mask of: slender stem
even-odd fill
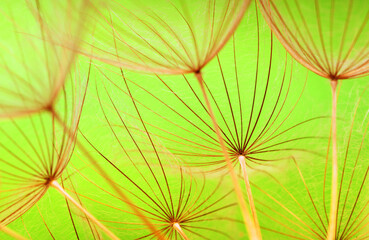
[[[64,196],[69,200],[81,211],[95,224],[112,239],[117,240],[119,240],[119,238],[113,233],[104,225],[98,220],[89,212],[82,206],[71,196],[64,190],[62,186],[60,186],[58,182],[55,180],[54,180],[50,182],[50,186],[54,187],[57,190]]]
[[[262,239],[260,235],[259,237],[258,231],[251,217],[248,209],[245,202],[242,191],[239,184],[238,179],[233,167],[226,147],[223,139],[213,111],[210,103],[205,89],[201,72],[197,72],[195,75],[200,85],[204,99],[208,109],[210,117],[211,117],[215,132],[218,138],[218,140],[221,146],[222,152],[223,152],[228,169],[231,176],[234,188],[243,217],[244,222],[249,235],[249,239],[254,240]]]
[[[337,94],[336,90],[337,86],[337,80],[331,80],[332,100],[332,112],[331,121],[332,143],[332,172],[331,195],[331,201],[329,227],[328,229],[327,240],[334,240],[336,237],[337,213],[338,203],[337,189],[338,183],[338,174],[337,151],[337,135],[336,122],[337,100]]]
[[[256,208],[254,203],[254,199],[252,193],[248,175],[246,167],[245,156],[241,155],[238,157],[239,163],[240,163],[244,179],[244,181],[247,192],[248,199],[250,207],[252,214],[253,219],[256,229],[258,232],[259,236],[261,236],[259,222],[257,217]]]
[[[28,239],[24,237],[20,235],[20,234],[5,226],[3,226],[0,222],[0,231],[2,231],[8,235],[16,239],[21,240],[26,240]]]
[[[134,212],[143,222],[158,239],[162,239],[164,240],[166,239],[156,228],[142,213],[122,191],[108,176],[109,176],[102,167],[98,167],[98,163],[96,161],[85,147],[85,146],[79,142],[77,138],[76,140],[76,144],[78,147],[92,164],[97,167],[96,168],[100,174],[114,189],[120,196],[130,207]],[[60,117],[57,112],[56,112],[52,110],[51,113],[53,116],[57,121],[64,129],[67,132],[69,137],[73,138],[75,137],[75,133],[71,131],[71,129],[66,126],[64,122]]]
[[[176,222],[177,223],[173,223],[173,227],[181,236],[184,240],[189,240],[189,239],[186,235],[182,228],[181,228],[180,224]]]

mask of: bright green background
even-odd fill
[[[80,126],[82,131],[98,149],[109,154],[120,166],[130,173],[135,174],[131,166],[126,165],[127,160],[121,156],[108,129],[97,100],[96,87],[104,93],[102,82],[106,84],[112,97],[123,112],[135,113],[129,97],[123,95],[107,81],[97,68],[93,67],[90,78],[90,84]],[[255,56],[257,47],[255,11],[255,5],[251,4],[235,35],[240,76],[245,85],[241,92],[247,98],[251,93],[248,83],[252,86],[255,73]],[[329,81],[309,72],[306,87],[301,99],[285,124],[289,126],[316,116],[330,116],[331,97]],[[346,80],[342,82],[339,95],[338,110],[339,165],[341,169],[354,108],[362,91],[367,85],[367,76],[352,80]],[[56,239],[76,239],[64,200],[55,190],[50,189],[37,205]],[[319,210],[323,210],[322,192],[325,158],[310,154],[294,153]],[[291,161],[284,161],[270,167],[260,168],[270,172],[280,180],[296,197],[300,204],[307,207],[308,212],[314,213],[297,171]],[[50,239],[50,235],[42,221],[37,207],[33,207],[21,218],[12,223],[8,226],[24,236],[28,236],[27,230],[33,239]],[[250,177],[252,182],[265,191],[271,194],[293,211],[302,216],[301,209],[265,174],[252,171]],[[261,213],[276,217],[275,211],[282,211],[281,207],[253,187],[259,213],[259,219],[262,227],[290,232]],[[352,152],[349,153],[347,169],[351,171],[365,126],[368,101],[365,93],[358,111],[358,115],[353,132]],[[156,96],[167,99],[172,105],[176,104],[155,77],[125,70],[127,78],[149,89]],[[270,93],[275,93],[283,71],[286,52],[275,38],[273,48],[273,62]],[[300,136],[329,136],[329,117],[296,129],[284,139]],[[293,76],[287,109],[297,100],[306,79],[307,70],[294,61],[292,70]],[[259,13],[261,43],[261,51],[260,78],[266,75],[268,59],[270,30]],[[76,149],[72,159],[69,171],[74,171],[74,168],[80,169],[102,186],[108,188],[101,178],[84,166],[89,165],[80,151]],[[73,179],[78,191],[93,198],[106,201],[100,192],[76,174]],[[219,54],[225,72],[231,75],[234,70],[232,39]],[[353,193],[359,188],[367,166],[367,150],[364,143],[353,185]],[[18,23],[27,28],[28,18],[21,2],[14,2],[1,9],[6,12],[8,6],[15,15]],[[318,152],[324,156],[327,148],[327,139],[301,141],[298,145]],[[215,58],[203,71],[205,81],[209,84],[219,81],[220,77]],[[100,205],[86,201],[87,209],[99,218],[104,219],[108,214],[119,219],[119,212],[106,213],[106,209]],[[181,96],[186,97],[183,78],[179,76],[165,76],[164,78]],[[220,224],[215,227],[224,229],[236,238],[240,236],[246,237],[241,223],[234,227],[231,223]],[[85,222],[78,217],[80,213],[72,207],[81,239],[91,237]],[[97,66],[102,69],[120,86],[124,86],[123,82],[109,70],[118,71],[118,69],[93,61]],[[153,103],[148,95],[133,87],[132,90],[138,100],[149,105]],[[83,77],[87,74],[89,60],[81,56],[78,60],[78,65]],[[144,118],[156,125],[170,128],[153,116],[151,121],[150,111],[141,110]],[[154,105],[152,110],[169,118],[176,118],[171,112]],[[140,231],[120,232],[121,239],[139,237]],[[263,230],[263,239],[286,239],[282,236]],[[222,88],[219,84],[219,101],[226,106],[226,98],[222,97]],[[366,188],[364,185],[363,199],[359,201],[359,205],[365,204],[367,200]],[[241,220],[238,208],[235,207],[229,212]],[[6,28],[0,31],[2,41],[7,41]],[[210,175],[209,182],[215,185],[218,175]],[[355,195],[350,195],[347,206],[353,205]],[[139,125],[134,119],[127,117],[131,125]],[[109,103],[106,94],[102,94],[102,102]],[[175,107],[180,111],[185,111],[183,105],[179,104]],[[104,165],[114,179],[116,173]],[[307,217],[300,217],[309,224],[314,227]],[[195,78],[189,74],[188,79],[196,84]],[[125,216],[124,221],[135,221],[135,219]],[[7,48],[16,50],[18,46],[8,45]],[[267,113],[271,108],[270,102],[265,108]],[[0,239],[10,238],[0,234]],[[4,120],[0,123],[6,125],[8,121]],[[16,130],[12,138],[17,139]],[[225,189],[231,189],[229,182]],[[208,238],[219,236],[210,234]],[[114,118],[114,114],[108,111],[111,117]],[[0,140],[6,142],[3,135]],[[190,239],[197,239],[190,234]],[[325,194],[329,197],[329,189]],[[330,202],[326,200],[327,208]],[[235,202],[234,198],[228,202]],[[270,209],[260,203],[266,204]],[[200,223],[206,225],[210,223]]]

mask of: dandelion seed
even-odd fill
[[[267,198],[260,200],[260,204],[266,208],[260,211],[264,216],[272,222],[277,224],[273,227],[269,224],[262,227],[267,230],[281,235],[296,239],[326,239],[331,235],[329,228],[332,223],[327,210],[330,204],[324,201],[325,187],[321,188],[315,184],[320,181],[321,176],[326,176],[326,168],[321,166],[319,161],[312,162],[309,168],[303,168],[298,165],[296,160],[293,157],[291,160],[296,168],[300,181],[292,184],[268,173],[264,172],[274,182],[275,188],[280,193],[275,195],[260,186],[253,185]],[[335,224],[334,235],[336,239],[366,239],[369,233],[367,229],[369,222],[368,206],[369,200],[366,186],[369,170],[369,166],[366,160],[368,128],[369,124],[365,116],[367,105],[365,101],[367,94],[367,86],[352,112],[352,118],[351,122],[348,126],[345,149],[340,156],[342,168],[338,169],[338,185],[337,216]],[[364,126],[361,122],[365,122]]]
[[[332,170],[331,203],[332,203],[330,216],[331,220],[330,233],[328,239],[331,240],[335,239],[334,231],[337,214],[337,184],[338,172],[337,159],[337,136],[336,126],[337,84],[338,80],[355,78],[369,74],[369,61],[368,57],[369,49],[369,41],[365,34],[369,29],[368,21],[369,17],[369,9],[359,1],[351,1],[353,0],[324,2],[316,1],[289,1],[259,0],[260,6],[265,18],[276,36],[294,58],[310,70],[331,81],[332,97]]]
[[[63,98],[58,106],[53,107],[54,114],[50,115],[49,112],[45,112],[18,119],[11,119],[8,121],[3,121],[0,130],[4,137],[0,143],[0,151],[2,152],[0,161],[1,167],[0,173],[1,177],[0,218],[0,223],[6,225],[15,220],[37,203],[51,187],[56,189],[80,210],[93,222],[98,226],[109,236],[113,239],[117,239],[115,235],[111,232],[66,192],[61,185],[57,182],[61,177],[69,162],[74,149],[78,125],[85,97],[85,92],[80,90],[86,88],[77,75],[70,77],[76,81],[69,86],[72,97],[72,103],[68,102],[66,85],[63,89]],[[62,117],[56,113],[56,107],[64,109],[64,116]],[[58,125],[57,121],[61,121],[62,125]],[[14,136],[20,136],[16,140]],[[13,151],[10,149],[16,149],[17,151]]]
[[[99,192],[100,200],[96,200],[87,194],[77,193],[91,204],[101,205],[95,208],[114,209],[118,213],[108,215],[104,214],[103,221],[118,231],[126,238],[134,230],[140,239],[151,238],[159,232],[166,239],[192,239],[191,236],[206,239],[210,233],[217,238],[232,238],[232,234],[222,229],[216,229],[213,224],[218,223],[233,225],[240,222],[237,218],[220,216],[217,212],[225,212],[237,204],[230,199],[233,190],[222,191],[226,186],[223,178],[215,184],[210,184],[203,174],[199,177],[193,176],[188,169],[179,166],[177,161],[172,154],[159,143],[155,137],[146,131],[146,123],[141,117],[139,107],[135,108],[138,123],[128,121],[118,110],[118,103],[112,99],[108,91],[106,91],[109,103],[104,104],[101,100],[102,91],[97,90],[100,106],[107,124],[106,128],[112,132],[112,146],[117,146],[118,153],[113,149],[105,153],[97,148],[93,142],[97,142],[85,136],[87,140],[105,162],[107,166],[113,167],[115,173],[109,176],[115,184],[131,197],[132,202],[152,223],[158,230],[154,232],[147,233],[148,227],[137,221],[136,213],[126,210],[125,205],[130,204],[100,184],[98,180],[89,176],[95,176],[96,170],[92,169],[92,174],[87,171],[79,171],[80,176],[95,188],[94,192]],[[138,126],[142,129],[143,133],[133,132],[131,125]]]
[[[46,1],[36,1],[18,2],[2,1],[3,9],[10,8],[6,11],[1,11],[0,20],[4,27],[0,44],[2,51],[2,55],[0,61],[0,75],[2,79],[0,86],[0,117],[2,118],[22,116],[51,109],[61,89],[62,89],[75,57],[75,52],[62,47],[67,41],[69,46],[75,48],[78,46],[84,18],[80,14],[79,8],[83,8],[88,4],[84,1],[59,3]],[[73,34],[73,38],[69,37]],[[14,9],[17,9],[16,14]]]
[[[250,1],[223,0],[219,1],[210,0],[204,1],[173,1],[161,0],[150,3],[139,1],[121,1],[112,0],[104,2],[103,6],[95,5],[96,14],[93,18],[98,21],[94,28],[91,42],[86,42],[83,53],[91,57],[116,66],[147,72],[174,74],[193,73],[198,72],[217,54],[231,36],[239,23]]]

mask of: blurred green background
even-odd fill
[[[294,156],[302,172],[317,209],[321,213],[324,224],[328,225],[324,213],[324,205],[329,209],[329,197],[323,200],[325,157],[327,151],[330,123],[331,94],[329,81],[307,70],[288,55],[277,39],[273,38],[273,53],[267,102],[264,107],[262,118],[265,119],[271,111],[283,77],[285,62],[287,62],[286,72],[291,85],[286,102],[286,106],[281,115],[286,116],[298,99],[303,89],[303,93],[292,113],[283,124],[284,129],[309,119],[322,116],[323,118],[301,126],[282,136],[279,141],[285,141],[302,136],[319,136],[319,139],[307,139],[287,144],[286,148],[291,147],[307,149],[319,154],[315,154],[298,151],[277,151],[273,157],[288,158],[267,166],[259,165],[257,169],[249,172],[264,239],[289,239],[273,230],[295,235],[296,226],[292,223],[282,219],[279,213],[283,214],[292,221],[296,221],[282,206],[269,198],[265,193],[270,194],[312,228],[317,229],[313,222],[319,222],[317,215],[294,164],[288,156]],[[142,129],[131,100],[124,92],[126,88],[118,69],[94,60],[92,64],[88,90],[80,124],[80,130],[96,148],[108,155],[121,168],[139,181],[138,173],[118,147],[116,140],[107,124],[98,99],[104,104],[107,117],[111,118],[113,124],[120,124],[106,92],[105,87],[130,126],[138,129],[137,136],[145,147],[148,141],[141,134]],[[125,77],[130,80],[132,94],[139,103],[140,113],[154,135],[158,145],[164,149],[162,155],[169,161],[189,162],[196,161],[192,157],[166,155],[166,151],[176,147],[174,143],[165,139],[171,135],[150,125],[151,124],[183,137],[191,137],[191,135],[164,121],[160,116],[167,118],[192,132],[196,131],[175,113],[155,100],[153,96],[165,100],[178,112],[186,114],[187,118],[199,126],[199,121],[155,76],[124,70]],[[338,134],[339,164],[341,172],[345,157],[349,134],[352,133],[346,168],[347,172],[353,172],[359,149],[361,152],[346,207],[352,207],[366,171],[368,151],[365,143],[360,145],[367,121],[368,94],[364,93],[359,106],[354,128],[350,131],[355,107],[367,85],[368,76],[352,80],[345,80],[340,83],[338,106]],[[258,44],[255,4],[252,2],[235,34],[221,51],[219,56],[226,79],[229,83],[230,93],[234,102],[236,95],[234,65],[234,51],[236,53],[241,96],[245,99],[244,110],[250,111],[250,100],[253,95]],[[26,237],[37,239],[77,239],[64,198],[51,188],[37,204],[7,226]],[[120,201],[111,199],[85,179],[83,175],[97,183],[103,188],[113,191],[95,171],[82,152],[76,148],[66,171],[66,175],[73,173],[64,183],[71,189],[71,179],[77,192],[92,199],[124,208],[128,207]],[[260,43],[259,83],[258,102],[262,97],[264,84],[268,75],[271,46],[270,41],[271,31],[259,12],[258,14]],[[210,86],[219,105],[225,109],[228,107],[218,63],[216,57],[202,71],[206,83]],[[211,123],[210,119],[192,96],[187,84],[181,76],[161,76],[165,81],[180,98],[192,105],[207,122]],[[0,11],[7,13],[11,12],[17,25],[32,32],[32,17],[23,1],[2,1]],[[20,47],[8,32],[14,31],[14,26],[1,17],[0,35],[3,59],[15,69],[22,68],[22,64],[13,61],[6,51],[19,51]],[[85,207],[99,219],[113,219],[124,222],[138,222],[136,218],[92,201],[82,197]],[[221,229],[236,239],[248,238],[242,223],[224,222],[205,222],[197,222],[197,225]],[[80,239],[92,239],[91,231],[84,217],[78,210],[71,206],[71,210]],[[109,166],[105,162],[86,142],[83,137],[79,136],[80,140],[115,181],[125,183],[117,172]],[[121,239],[139,238],[145,231],[117,229],[115,223],[108,223]],[[86,79],[90,61],[87,57],[79,56],[73,69],[78,69],[80,78]],[[9,120],[3,119],[0,124],[14,140],[22,139],[17,129],[7,127]],[[32,60],[38,54],[25,47],[26,63],[38,70],[41,66]],[[367,203],[367,190],[364,184],[355,214]],[[121,133],[122,142],[132,151],[132,157],[138,153],[128,136]],[[215,186],[223,171],[208,175],[209,186]],[[293,193],[295,201],[264,171],[271,174]],[[228,210],[228,214],[237,219],[242,220],[237,205]],[[173,179],[173,188],[178,190],[178,171],[168,173]],[[222,239],[218,233],[199,230],[210,239]],[[193,75],[187,74],[188,80],[199,94],[199,87]],[[233,189],[226,176],[225,186],[218,190],[221,193]],[[23,118],[16,119],[27,132],[31,128]],[[296,202],[305,207],[312,217],[313,221],[302,211]],[[2,134],[0,138],[2,144],[10,143],[6,135]],[[237,202],[233,194],[224,204]],[[9,158],[9,153],[2,151],[1,159]],[[350,211],[344,211],[343,222],[349,217]],[[325,195],[329,196],[329,180],[326,185]],[[196,235],[188,233],[189,239],[198,239]],[[6,235],[0,233],[0,239],[11,239]],[[145,175],[144,164],[138,163],[141,170]],[[31,152],[30,146],[24,144],[24,150]],[[327,180],[330,178],[330,166],[328,162]],[[210,194],[213,188],[209,187],[204,194]],[[225,114],[226,118],[231,117],[228,108]],[[155,159],[151,151],[147,158]],[[283,224],[293,224],[288,229]],[[42,96],[31,96],[33,100]],[[12,151],[16,154],[18,150],[14,147]],[[0,85],[3,89],[10,86]],[[7,167],[0,165],[3,171]],[[347,179],[344,188],[349,184]],[[123,90],[118,89],[112,82]],[[18,73],[23,74],[22,69]]]

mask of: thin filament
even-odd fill
[[[331,80],[332,98],[332,117],[331,121],[332,143],[332,172],[331,195],[331,201],[329,227],[328,229],[327,240],[332,240],[336,239],[337,212],[338,202],[337,188],[338,184],[338,174],[337,151],[337,136],[336,121],[337,99],[336,89],[338,80]]]
[[[201,72],[197,72],[199,73],[195,73],[196,78],[197,78],[201,88],[207,107],[209,111],[209,114],[212,120],[214,127],[216,133],[224,155],[227,165],[228,169],[229,169],[233,184],[238,200],[242,213],[245,224],[249,234],[249,238],[253,240],[257,240],[261,239],[259,232],[261,230],[257,230],[255,224],[252,219],[245,203],[242,191],[239,185],[238,180],[233,168],[232,163],[230,159],[229,154],[224,143],[222,136],[213,111],[205,90],[204,83]]]

